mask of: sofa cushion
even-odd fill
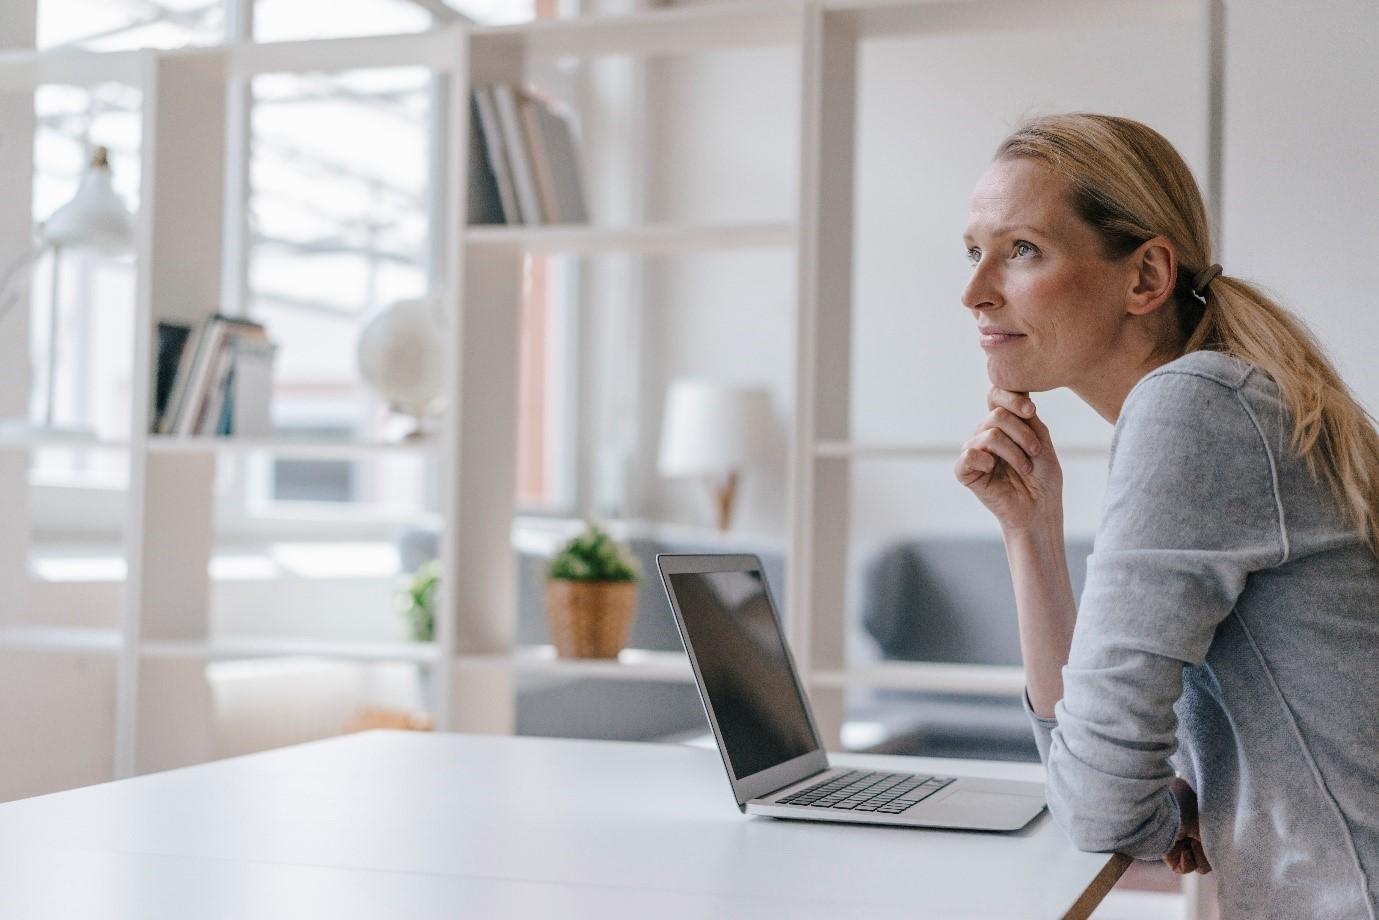
[[[885,659],[1011,665],[1021,664],[1014,593],[1001,537],[959,537],[927,536],[903,539],[885,546],[865,565],[861,622]],[[1075,597],[1080,595],[1091,545],[1090,540],[1068,541],[1069,568]]]

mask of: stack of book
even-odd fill
[[[194,328],[185,325],[160,321],[158,329],[158,354],[153,430],[157,434],[266,436],[271,433],[270,404],[272,385],[272,367],[276,349],[260,323],[216,313]]]
[[[493,84],[475,88],[472,101],[473,115],[471,127],[469,221],[473,224],[529,224],[582,223],[588,221],[577,156],[577,149],[570,119],[537,93],[511,84]]]

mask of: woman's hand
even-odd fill
[[[1203,874],[1213,871],[1205,855],[1201,842],[1196,793],[1181,777],[1175,777],[1170,782],[1170,788],[1178,802],[1181,816],[1180,827],[1174,844],[1163,857],[1166,864],[1178,874],[1198,873]]]
[[[1062,519],[1061,469],[1048,432],[1027,394],[993,387],[988,394],[988,415],[964,445],[955,467],[956,478],[974,493],[997,518],[1005,531],[1018,531],[1051,519]]]

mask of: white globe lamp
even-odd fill
[[[435,320],[435,303],[425,300],[404,300],[379,310],[368,319],[362,329],[357,343],[357,359],[361,376],[388,404],[393,411],[415,418],[415,427],[407,438],[422,437],[424,419],[437,409],[444,385],[443,351],[441,345],[442,330]]]

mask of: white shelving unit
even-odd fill
[[[467,227],[466,244],[475,255],[480,256],[489,251],[511,248],[532,253],[592,254],[605,253],[684,253],[696,251],[794,247],[797,229],[791,224],[764,224],[707,226],[653,225],[632,228],[540,227]]]
[[[562,660],[557,657],[553,645],[521,647],[508,654],[476,655],[462,654],[455,657],[455,667],[477,669],[497,666],[515,670],[520,673],[556,673],[568,676],[589,676],[619,680],[651,680],[690,684],[693,678],[687,659],[682,653],[639,649],[625,649],[617,661],[599,660]]]
[[[914,663],[849,667],[845,652],[850,464],[855,460],[950,457],[953,444],[864,444],[851,440],[849,405],[853,282],[855,114],[859,47],[868,40],[938,32],[999,30],[1187,17],[1202,21],[1202,59],[1216,60],[1222,1],[1056,0],[1032,6],[1008,0],[787,0],[695,6],[611,18],[550,21],[496,28],[449,26],[420,34],[138,53],[0,53],[0,97],[29,93],[42,84],[125,83],[143,93],[143,129],[133,416],[127,440],[88,446],[129,452],[130,472],[123,615],[119,630],[39,629],[0,622],[0,648],[88,653],[117,658],[115,777],[206,759],[204,713],[179,698],[214,659],[295,654],[420,661],[432,669],[435,723],[443,730],[512,731],[515,675],[548,672],[616,679],[689,681],[683,655],[628,651],[621,662],[563,662],[548,649],[515,646],[514,518],[518,310],[523,253],[679,254],[706,250],[791,250],[796,258],[794,421],[789,454],[787,628],[826,739],[838,743],[846,688],[863,686],[1016,695],[1024,684],[1020,669]],[[436,290],[448,319],[448,413],[435,445],[167,438],[149,435],[154,330],[159,319],[193,321],[235,288],[236,234],[225,229],[225,192],[243,177],[227,176],[226,126],[240,82],[257,74],[422,66],[447,79],[449,143],[443,211],[433,250],[445,254]],[[523,80],[536,61],[575,55],[686,55],[743,47],[790,48],[800,57],[798,202],[794,220],[712,226],[663,224],[579,227],[470,227],[466,218],[468,112],[472,84]],[[442,590],[435,643],[421,645],[213,638],[208,625],[212,482],[218,457],[248,452],[316,458],[415,452],[433,458],[442,472]],[[22,510],[27,454],[50,442],[0,442],[0,495]],[[28,519],[21,513],[0,524],[0,551],[26,546]],[[1219,164],[1220,86],[1206,86],[1214,164]],[[27,184],[8,176],[2,185],[27,202]],[[1105,447],[1086,444],[1060,452],[1097,457]],[[7,557],[6,584],[23,578]],[[1218,183],[1208,182],[1215,211]]]

